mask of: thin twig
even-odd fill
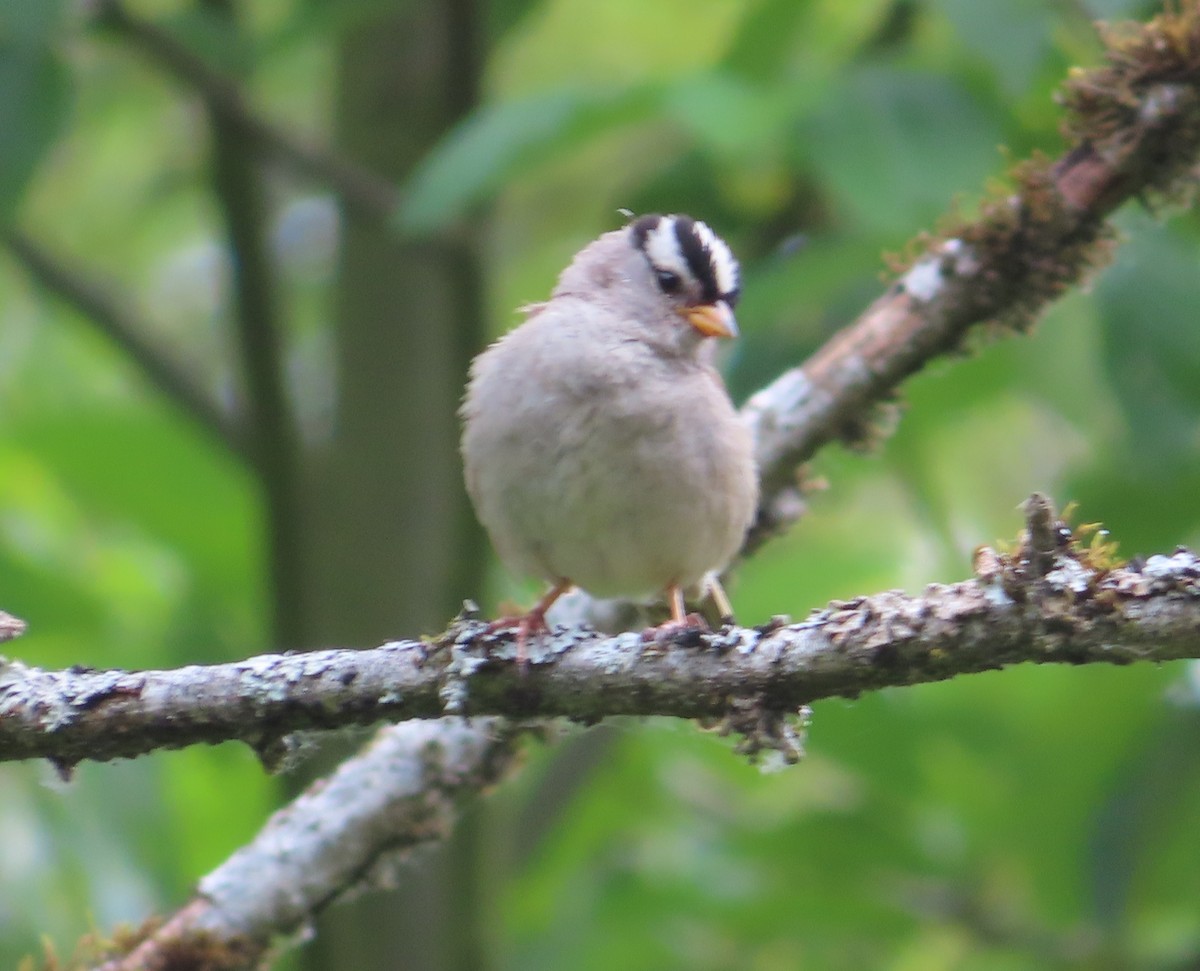
[[[98,23],[113,30],[148,57],[153,63],[200,95],[212,111],[218,114],[267,159],[331,189],[351,213],[371,222],[387,222],[398,209],[401,197],[392,185],[350,159],[267,120],[246,104],[240,85],[213,68],[168,32],[128,11],[119,0],[99,0],[96,6]]]
[[[231,314],[238,342],[240,367],[246,396],[245,423],[256,470],[265,493],[264,507],[268,520],[267,539],[273,612],[272,635],[274,643],[292,645],[302,642],[299,612],[302,556],[299,547],[303,519],[299,485],[299,448],[297,424],[285,386],[280,291],[271,259],[267,235],[268,212],[257,161],[242,125],[231,119],[221,105],[205,98],[211,133],[211,168],[215,196],[225,223],[232,257],[233,305]],[[230,32],[235,30],[231,11],[224,8],[225,0],[212,0],[214,13],[227,21]]]
[[[107,288],[56,256],[19,230],[8,228],[3,232],[5,245],[38,283],[73,307],[117,345],[155,387],[242,460],[249,457],[248,444],[237,416],[223,410],[160,345],[151,340],[149,326],[139,320],[114,297]]]

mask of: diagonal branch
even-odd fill
[[[271,817],[255,839],[201,880],[195,897],[131,952],[100,965],[96,971],[145,971],[169,968],[260,968],[263,955],[280,935],[297,936],[335,897],[381,885],[420,848],[447,836],[465,799],[499,780],[512,763],[519,730],[500,719],[450,720],[407,724],[379,734],[373,744]]]
[[[96,7],[99,23],[117,33],[148,57],[156,65],[200,94],[211,111],[219,115],[268,160],[290,168],[302,176],[329,187],[352,213],[371,222],[387,222],[398,208],[400,195],[390,183],[329,148],[306,140],[285,128],[270,122],[256,113],[246,104],[236,83],[213,68],[168,32],[129,12],[119,0],[98,0]]]
[[[1192,3],[1185,12],[1163,14],[1147,24],[1109,33],[1106,66],[1073,76],[1064,87],[1066,150],[1055,162],[1035,157],[1014,167],[1010,176],[1016,187],[986,204],[980,219],[949,226],[937,237],[921,236],[912,245],[920,253],[907,271],[852,325],[836,335],[806,363],[786,373],[748,400],[742,414],[756,435],[763,488],[759,516],[746,545],[747,553],[794,521],[804,511],[795,469],[831,441],[862,446],[885,432],[871,413],[892,401],[901,383],[935,358],[959,350],[981,323],[996,322],[995,334],[1024,332],[1041,310],[1106,259],[1113,243],[1104,219],[1125,201],[1152,193],[1182,196],[1193,190],[1200,149],[1200,9]]]
[[[241,459],[248,459],[248,444],[236,416],[223,411],[217,404],[165,350],[149,338],[149,328],[120,304],[105,287],[50,253],[38,243],[16,229],[10,228],[4,231],[4,242],[33,278],[50,292],[66,301],[119,347],[152,384]]]

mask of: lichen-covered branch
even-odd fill
[[[499,719],[445,719],[396,726],[378,734],[373,743],[275,814],[254,839],[201,880],[194,898],[134,948],[99,965],[98,971],[145,971],[168,968],[238,968],[259,966],[263,954],[283,937],[298,935],[327,905],[352,893],[391,883],[394,871],[422,846],[447,836],[463,800],[497,781],[512,762],[518,728]]]
[[[979,324],[995,323],[995,333],[1024,331],[1042,309],[1107,259],[1113,241],[1104,218],[1129,198],[1180,197],[1192,189],[1200,153],[1200,7],[1191,2],[1144,25],[1127,25],[1106,35],[1106,66],[1074,75],[1063,88],[1067,149],[1055,162],[1038,156],[1013,167],[1010,188],[986,203],[978,219],[946,224],[937,235],[921,235],[910,247],[916,255],[896,283],[852,325],[836,335],[802,366],[789,371],[749,400],[742,413],[756,435],[763,487],[759,517],[747,544],[747,552],[786,527],[804,510],[795,470],[827,442],[866,445],[885,431],[888,423],[877,420],[878,409],[889,404],[901,383],[939,355],[960,349]]]
[[[782,747],[770,733],[783,727],[780,718],[819,698],[854,695],[886,686],[935,681],[1024,662],[1109,663],[1200,657],[1200,558],[1185,550],[1114,568],[1074,539],[1043,499],[1028,503],[1026,539],[1020,553],[1004,555],[983,547],[975,559],[976,578],[951,585],[931,584],[919,597],[893,591],[829,605],[799,623],[780,622],[757,628],[731,627],[663,642],[633,632],[611,637],[580,628],[561,629],[528,645],[529,666],[518,665],[511,632],[490,633],[486,623],[464,615],[436,640],[396,642],[366,651],[338,650],[256,657],[243,662],[160,671],[42,671],[13,661],[0,668],[0,760],[46,757],[65,769],[82,760],[136,756],[157,748],[236,739],[254,746],[269,763],[279,761],[282,740],[292,732],[447,715],[504,715],[516,718],[564,717],[587,723],[616,714],[725,720],[754,746]]]

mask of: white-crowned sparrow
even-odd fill
[[[526,616],[509,620],[519,626],[519,646],[530,632],[543,628],[546,609],[575,583],[596,597],[667,595],[674,625],[687,624],[682,590],[704,584],[725,616],[730,607],[715,577],[738,550],[755,514],[758,486],[751,435],[741,422],[712,363],[713,338],[737,336],[733,311],[740,289],[738,264],[728,247],[707,225],[683,215],[647,215],[588,244],[562,273],[549,301],[524,308],[529,318],[475,358],[461,413],[464,423],[462,447],[468,491],[502,561],[515,573],[540,576],[553,585]]]

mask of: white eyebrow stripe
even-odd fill
[[[678,274],[682,279],[689,279],[692,275],[680,250],[674,231],[674,219],[668,217],[661,220],[657,226],[646,235],[644,250],[652,265],[658,269],[669,270]]]
[[[639,244],[652,269],[674,273],[684,280],[694,280],[702,287],[705,299],[713,300],[727,298],[732,305],[740,292],[740,267],[728,245],[705,223],[685,216],[667,215],[643,219],[639,232]],[[692,265],[698,260],[703,264],[699,267]]]
[[[715,280],[719,293],[727,295],[738,287],[739,279],[738,263],[727,244],[711,230],[705,222],[695,221],[694,228],[696,235],[709,251]]]

